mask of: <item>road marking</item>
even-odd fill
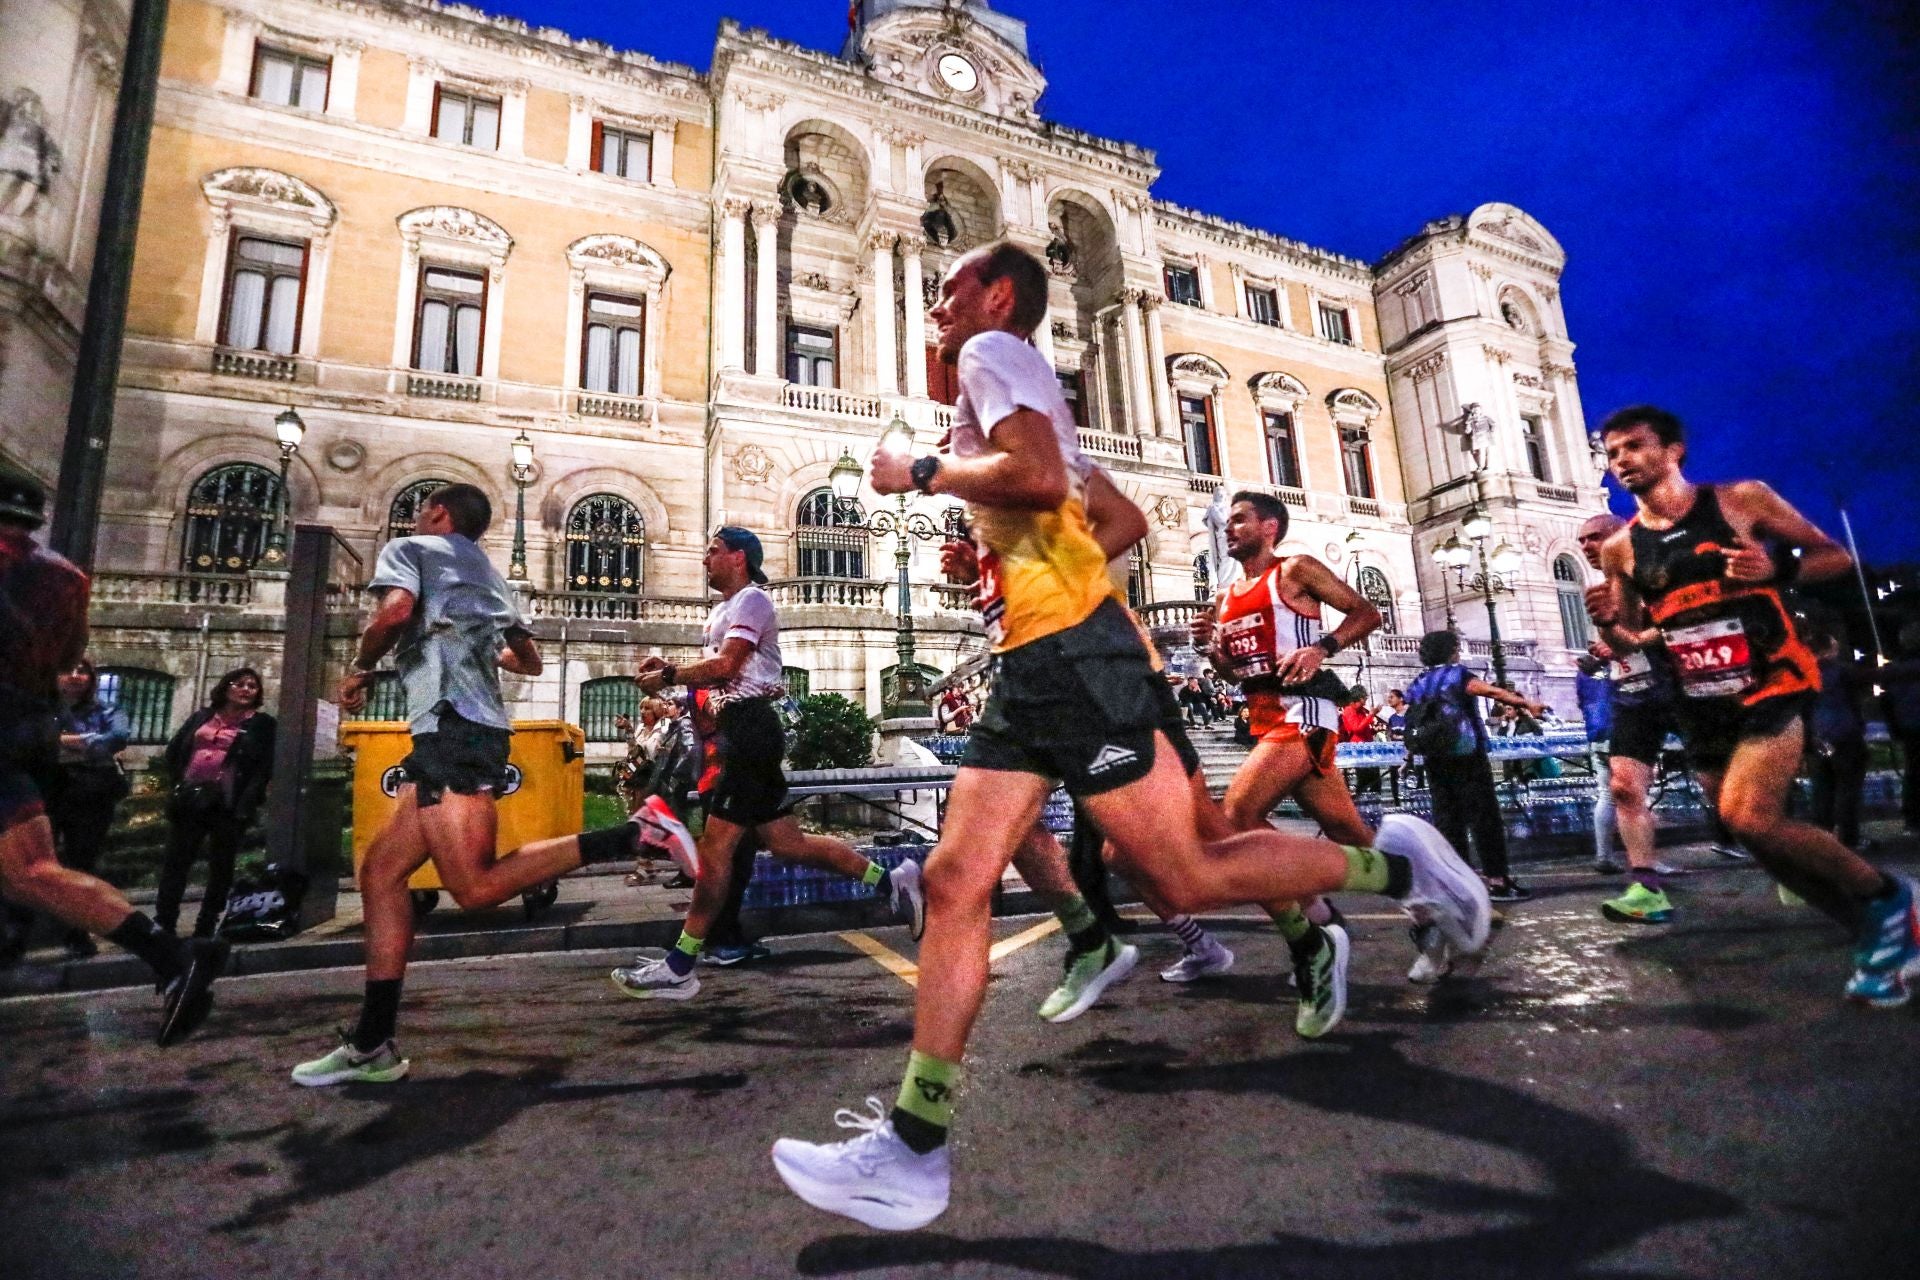
[[[989,963],[997,961],[1047,936],[1061,928],[1058,917],[1048,917],[1036,925],[992,945],[989,954]]]
[[[916,964],[866,933],[852,931],[839,934],[839,938],[862,952],[908,985],[917,988],[919,972]],[[989,952],[989,964],[994,963],[1058,931],[1061,927],[1057,918],[1049,917],[1020,932],[993,944]]]

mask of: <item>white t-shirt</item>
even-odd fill
[[[710,699],[715,706],[743,698],[782,696],[784,692],[783,666],[778,638],[777,612],[769,596],[758,585],[748,585],[731,597],[714,603],[703,634],[703,652],[707,657],[718,656],[726,640],[741,637],[755,646],[736,676],[726,684],[715,688]]]
[[[1004,330],[992,330],[975,335],[964,344],[958,360],[959,382],[964,391],[957,402],[950,451],[958,457],[982,454],[993,427],[1023,407],[1047,414],[1053,424],[1064,463],[1083,482],[1094,466],[1080,447],[1076,423],[1061,391],[1055,372],[1035,346]]]

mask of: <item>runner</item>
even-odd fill
[[[225,968],[229,944],[212,939],[179,940],[133,907],[119,891],[101,879],[60,865],[43,799],[47,779],[58,768],[57,677],[77,664],[85,653],[90,581],[80,569],[36,544],[30,535],[44,523],[45,493],[37,479],[0,462],[0,894],[21,906],[115,943],[150,965],[165,997],[157,1041],[162,1047],[178,1042],[202,1024],[212,1005],[212,984]]]
[[[1681,420],[1664,410],[1641,404],[1612,413],[1600,427],[1611,471],[1636,500],[1638,515],[1630,527],[1611,536],[1601,550],[1607,581],[1587,591],[1588,607],[1609,646],[1634,651],[1648,622],[1659,631],[1683,695],[1674,703],[1688,750],[1727,826],[1782,885],[1858,933],[1854,972],[1844,989],[1848,999],[1876,1007],[1898,1007],[1909,1000],[1908,978],[1920,972],[1920,928],[1910,882],[1876,869],[1823,830],[1787,816],[1787,796],[1803,755],[1805,711],[1819,681],[1814,657],[1796,635],[1779,590],[1796,579],[1821,580],[1843,575],[1852,567],[1849,554],[1762,482],[1696,486],[1681,474],[1686,448]]]
[[[957,421],[982,431],[989,447],[976,456],[875,454],[869,480],[882,495],[918,490],[966,499],[980,551],[980,600],[998,666],[993,691],[954,782],[941,839],[926,867],[928,926],[920,951],[913,1051],[892,1113],[873,1098],[870,1117],[841,1112],[840,1123],[866,1132],[848,1143],[818,1145],[784,1138],[773,1146],[774,1165],[791,1190],[815,1206],[888,1230],[924,1226],[946,1209],[951,1177],[946,1141],[963,1052],[987,986],[992,891],[1059,777],[1107,833],[1124,874],[1166,906],[1187,913],[1245,904],[1281,907],[1333,890],[1380,892],[1431,911],[1463,952],[1485,947],[1491,912],[1484,888],[1429,826],[1399,814],[1387,820],[1373,849],[1262,831],[1201,845],[1184,767],[1163,732],[1165,682],[1137,623],[1113,596],[1104,554],[1087,529],[1084,478],[1064,461],[1057,436],[1071,419],[1052,369],[1027,338],[1046,315],[1048,274],[1025,249],[1003,242],[965,254],[946,274],[935,309],[941,359],[959,366]]]
[[[785,693],[776,608],[764,589],[763,550],[757,535],[738,526],[723,526],[710,541],[705,559],[709,585],[722,596],[712,609],[705,628],[702,660],[682,667],[651,657],[639,669],[638,684],[649,695],[674,684],[707,691],[714,727],[713,746],[718,769],[707,797],[707,819],[697,847],[698,877],[680,939],[664,957],[613,970],[612,981],[623,992],[637,998],[688,1000],[702,985],[693,970],[711,925],[726,906],[735,876],[734,853],[750,831],[773,857],[835,871],[873,887],[885,880],[895,909],[909,914],[914,938],[920,938],[925,918],[919,866],[908,858],[889,872],[837,838],[804,833],[791,813],[782,765],[786,734],[773,702]],[[642,825],[679,842],[692,838],[656,796],[637,816]]]

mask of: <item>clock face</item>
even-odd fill
[[[947,53],[938,58],[936,69],[940,80],[948,87],[959,92],[970,92],[978,85],[978,73],[969,60],[959,54]]]

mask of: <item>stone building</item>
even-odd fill
[[[762,533],[793,682],[881,707],[896,657],[895,540],[865,526],[894,502],[833,497],[835,464],[862,461],[896,417],[930,448],[951,421],[952,371],[931,360],[928,309],[939,274],[965,249],[1005,235],[1043,255],[1053,273],[1051,318],[1036,336],[1082,420],[1082,444],[1148,513],[1153,532],[1131,566],[1135,604],[1172,630],[1192,607],[1205,508],[1220,488],[1265,488],[1289,506],[1289,548],[1318,554],[1384,608],[1390,625],[1355,672],[1377,691],[1404,679],[1417,635],[1452,612],[1470,639],[1486,636],[1486,613],[1430,557],[1477,503],[1514,562],[1500,609],[1516,681],[1558,700],[1583,623],[1556,568],[1581,518],[1601,506],[1556,289],[1565,255],[1537,221],[1501,203],[1430,224],[1375,266],[1156,199],[1153,152],[1046,121],[1024,22],[976,1],[864,0],[837,56],[722,23],[707,73],[465,8],[415,0],[172,0],[100,542],[96,649],[151,735],[180,718],[222,668],[278,653],[272,537],[283,501],[274,419],[291,406],[305,430],[284,462],[288,518],[337,531],[346,586],[436,482],[471,481],[495,498],[490,547],[520,577],[550,659],[549,675],[511,688],[522,716],[564,715],[604,738],[637,653],[688,653],[705,610],[700,554],[712,527],[738,522]],[[940,582],[935,542],[907,538],[916,661],[936,673],[981,645],[965,593]],[[532,450],[523,485],[512,474],[514,441]]]

